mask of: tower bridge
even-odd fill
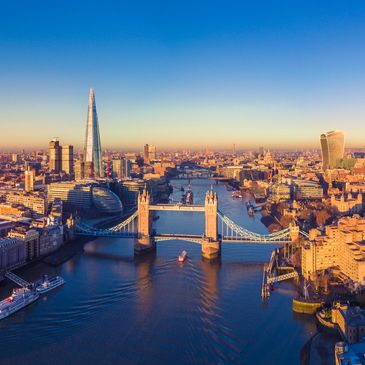
[[[135,238],[135,244],[134,249],[137,254],[153,251],[156,246],[156,242],[176,239],[189,241],[201,244],[202,250],[202,256],[208,259],[214,259],[220,255],[222,242],[252,243],[263,244],[288,243],[298,240],[300,235],[306,235],[305,232],[300,231],[298,226],[293,224],[288,228],[269,234],[260,234],[252,232],[240,226],[228,217],[218,210],[218,197],[216,193],[210,190],[206,193],[204,205],[185,205],[180,203],[170,204],[151,204],[149,192],[145,189],[138,195],[138,209],[127,219],[115,226],[107,229],[98,229],[87,225],[79,221],[74,224],[74,234],[91,236],[106,237]],[[203,235],[168,233],[158,233],[153,228],[153,211],[199,212],[197,213],[204,213],[205,219],[205,229]],[[219,232],[219,223],[222,225]]]

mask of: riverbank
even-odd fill
[[[300,353],[300,365],[335,365],[334,348],[335,344],[340,340],[339,336],[334,335],[330,335],[326,333],[318,332],[310,338],[307,342],[303,347]]]
[[[60,247],[58,250],[43,258],[40,261],[48,265],[53,266],[58,266],[66,262],[78,254],[82,254],[84,250],[84,244],[90,239],[86,237],[81,237],[83,238],[78,238]]]

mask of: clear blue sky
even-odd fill
[[[20,147],[46,147],[50,137],[58,136],[64,144],[70,143],[80,148],[83,144],[89,87],[94,86],[103,148],[141,149],[144,143],[155,143],[159,149],[180,147],[229,148],[234,142],[238,148],[251,148],[262,144],[269,147],[318,147],[320,133],[332,129],[344,129],[347,146],[365,146],[365,1],[309,1],[243,1],[164,0],[96,1],[67,0],[57,1],[1,1],[0,20],[0,96],[1,148]]]

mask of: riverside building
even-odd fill
[[[109,189],[94,182],[85,182],[79,181],[77,182],[69,182],[53,183],[48,185],[48,202],[52,203],[56,200],[62,201],[66,210],[70,211],[79,210],[87,212],[94,208],[96,209],[98,213],[113,214],[121,213],[123,209],[122,204],[118,196]]]
[[[0,239],[0,270],[8,270],[20,266],[25,263],[25,247],[22,241],[15,238],[10,238],[6,238]]]
[[[324,233],[317,229],[310,230],[308,242],[302,248],[302,274],[306,279],[310,279],[319,271],[335,267],[339,269],[341,277],[350,279],[355,283],[365,285],[365,219],[357,216],[351,217],[341,217],[337,224],[326,226]]]

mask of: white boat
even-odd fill
[[[36,291],[41,294],[45,293],[60,286],[64,284],[65,282],[63,278],[59,276],[56,276],[52,278],[48,278],[48,277],[49,276],[45,275],[42,283],[41,283],[36,287]]]
[[[38,299],[40,295],[36,291],[26,288],[18,288],[13,290],[11,297],[6,298],[0,302],[0,319],[7,317],[17,311],[32,303]]]
[[[184,262],[186,260],[187,256],[187,250],[186,252],[185,250],[181,252],[178,258],[178,262]]]

